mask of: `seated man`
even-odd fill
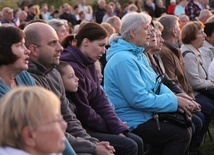
[[[30,51],[30,61],[28,70],[35,79],[38,85],[40,85],[48,89],[53,91],[60,99],[61,103],[61,112],[64,118],[68,125],[66,131],[66,135],[71,145],[75,151],[78,155],[82,153],[91,154],[96,154],[101,155],[106,154],[111,155],[114,149],[110,146],[108,142],[100,142],[96,139],[87,134],[85,130],[82,127],[81,123],[77,120],[75,115],[69,108],[69,102],[65,96],[65,92],[61,78],[59,73],[54,67],[58,65],[60,56],[63,48],[59,43],[59,39],[55,31],[52,27],[44,23],[40,23],[36,22],[38,23],[33,23],[28,25],[24,30],[26,37],[26,46]]]

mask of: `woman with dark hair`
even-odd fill
[[[21,85],[35,85],[35,82],[31,76],[25,71],[24,70],[28,69],[28,63],[30,51],[25,47],[25,38],[24,34],[20,29],[13,27],[9,26],[11,27],[0,27],[0,97],[2,96],[11,89],[17,87]]]
[[[108,35],[106,31],[103,27],[96,23],[87,23],[82,25],[76,35],[77,36],[68,36],[62,44],[64,46],[64,50],[61,56],[61,60],[68,62],[74,69],[76,75],[79,79],[79,88],[76,93],[68,92],[67,97],[72,100],[76,104],[77,110],[77,117],[81,122],[83,126],[88,132],[92,136],[97,138],[102,141],[109,141],[112,146],[114,146],[116,155],[143,155],[143,144],[142,139],[135,135],[130,133],[128,127],[122,122],[118,118],[111,106],[104,92],[100,87],[99,79],[98,78],[94,63],[105,53],[105,47],[107,40]],[[72,46],[73,43],[77,46]]]
[[[36,85],[35,81],[34,80],[26,70],[28,69],[28,64],[30,51],[26,48],[25,43],[25,36],[22,30],[19,29],[11,26],[7,27],[0,27],[0,98],[10,90],[19,86],[32,86]],[[64,153],[66,155],[66,153],[74,153],[72,149],[67,140],[65,141],[66,149]]]

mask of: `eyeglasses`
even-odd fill
[[[44,126],[52,124],[59,123],[59,124],[63,122],[64,122],[63,116],[62,115],[58,115],[56,116],[58,117],[53,120],[40,124],[40,126]]]

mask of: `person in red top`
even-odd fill
[[[174,11],[176,6],[176,0],[170,0],[170,4],[167,8],[167,13],[173,15],[174,15]]]

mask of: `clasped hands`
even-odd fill
[[[186,113],[189,117],[192,117],[192,114],[201,111],[201,107],[200,104],[199,104],[196,102],[195,101],[193,98],[184,93],[178,93],[180,94],[176,94],[178,101],[178,111],[182,113]]]

